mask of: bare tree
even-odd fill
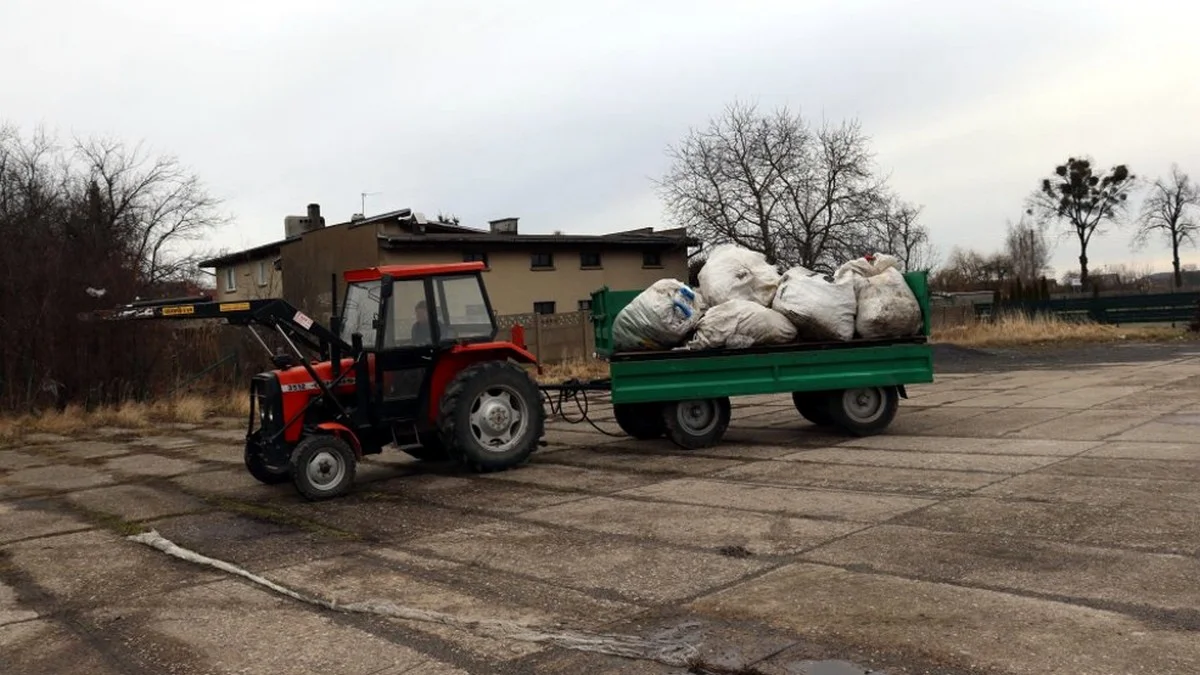
[[[182,245],[196,241],[227,220],[217,212],[219,201],[207,193],[198,176],[188,171],[172,156],[149,157],[140,144],[130,147],[110,139],[76,140],[75,151],[83,167],[78,179],[98,191],[101,205],[99,216],[124,235],[132,245],[131,255],[145,286],[150,287],[163,282],[194,278],[199,256],[185,252]]]
[[[900,259],[906,271],[931,270],[937,265],[938,257],[936,249],[931,242],[928,231],[918,220],[924,207],[896,199],[891,199],[885,204],[874,225],[876,241],[873,246],[875,250],[892,254]]]
[[[734,103],[702,130],[692,130],[680,143],[667,149],[673,165],[656,184],[667,208],[675,220],[697,238],[710,244],[731,243],[763,253],[769,261],[787,266],[798,264],[814,269],[830,269],[845,258],[867,252],[872,241],[872,227],[887,199],[884,179],[876,175],[868,139],[857,122],[826,124],[815,130],[804,118],[785,109],[761,115],[755,106]]]
[[[1094,172],[1091,159],[1071,157],[1066,163],[1055,167],[1054,176],[1042,180],[1040,188],[1031,195],[1028,213],[1047,221],[1054,220],[1066,223],[1067,235],[1074,235],[1079,242],[1080,282],[1086,288],[1088,281],[1088,267],[1087,248],[1094,234],[1104,234],[1101,226],[1105,223],[1117,223],[1125,211],[1128,193],[1133,186],[1135,177],[1123,163],[1100,175]]]
[[[1200,187],[1176,165],[1172,165],[1170,179],[1157,179],[1152,185],[1142,207],[1138,222],[1138,230],[1134,240],[1134,247],[1142,247],[1155,235],[1166,237],[1171,247],[1175,288],[1183,286],[1179,249],[1185,242],[1195,245],[1197,235],[1200,231]]]
[[[1013,274],[1023,283],[1030,283],[1044,276],[1049,270],[1051,251],[1046,235],[1044,224],[1030,222],[1023,217],[1018,223],[1008,223],[1005,245],[1005,253],[1012,262]]]
[[[170,282],[185,281],[192,275],[179,243],[202,237],[215,221],[215,201],[173,159],[153,159],[113,141],[79,142],[67,148],[40,130],[25,138],[14,127],[0,129],[0,239],[5,245],[0,248],[0,406],[32,407],[52,390],[59,406],[68,398],[90,402],[118,397],[170,378],[155,366],[172,368],[185,354],[168,355],[169,334],[151,327],[135,331],[79,322],[78,316],[156,290]],[[159,341],[141,340],[155,335]]]

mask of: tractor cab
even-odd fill
[[[439,345],[493,342],[498,331],[482,277],[483,262],[438,265],[383,266],[344,273],[346,285],[338,334],[349,345],[355,333],[361,335],[364,348],[373,352],[432,347]]]

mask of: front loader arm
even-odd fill
[[[275,330],[281,330],[310,348],[328,357],[330,348],[335,347],[344,354],[352,348],[330,329],[320,324],[284,300],[278,298],[215,302],[207,296],[200,297],[138,302],[120,306],[110,310],[100,310],[92,314],[99,319],[113,321],[144,320],[190,320],[223,319],[234,325],[248,325],[256,324]]]

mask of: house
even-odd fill
[[[280,297],[323,320],[328,318],[335,282],[339,296],[343,292],[340,275],[344,270],[382,265],[482,261],[486,266],[484,277],[492,307],[500,315],[532,313],[552,314],[590,309],[590,293],[604,286],[621,289],[643,288],[664,277],[687,280],[687,247],[693,243],[682,229],[656,231],[646,228],[596,235],[519,233],[517,217],[493,220],[485,230],[429,220],[408,208],[368,217],[357,214],[347,222],[326,226],[318,204],[309,204],[306,216],[287,216],[283,239],[201,262],[201,268],[215,270],[218,300],[241,300],[262,297]]]

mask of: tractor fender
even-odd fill
[[[359,440],[352,430],[339,422],[327,421],[319,424],[315,427],[320,431],[340,438],[345,441],[352,447],[357,459],[361,460],[363,456],[361,444]]]
[[[484,343],[457,345],[439,355],[429,381],[426,409],[427,418],[431,423],[437,420],[442,396],[449,383],[464,369],[479,362],[511,360],[524,364],[537,365],[537,358],[526,349],[510,342],[490,342]]]

